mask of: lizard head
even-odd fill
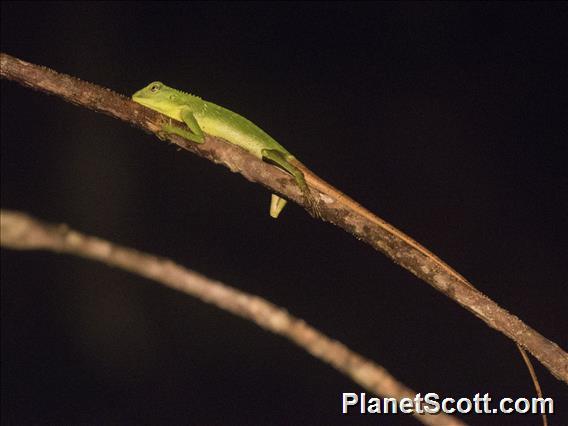
[[[188,106],[193,100],[198,100],[202,103],[199,98],[184,92],[169,87],[158,81],[154,81],[132,95],[132,100],[137,103],[171,117],[177,119],[181,107]]]
[[[149,108],[165,113],[166,112],[161,110],[165,107],[169,107],[179,102],[179,95],[178,91],[167,86],[161,82],[156,81],[149,84],[145,87],[132,95],[132,100]]]
[[[168,87],[158,81],[156,81],[149,84],[145,87],[132,95],[132,99],[136,102],[147,106],[151,106],[154,102],[158,102],[161,100],[166,100],[168,95],[164,92],[167,92]]]

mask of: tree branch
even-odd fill
[[[380,226],[355,209],[338,202],[325,203],[326,195],[311,187],[312,191],[321,202],[319,208],[322,218],[337,225],[382,253],[471,312],[491,327],[499,331],[535,356],[555,377],[568,383],[568,353],[474,288],[465,278],[441,268],[437,258],[426,254],[400,236],[405,234],[392,232],[393,226]],[[120,119],[149,132],[158,133],[165,118],[160,114],[143,107],[109,90],[55,71],[20,60],[4,53],[0,53],[1,76],[45,93],[57,95],[70,102]],[[260,161],[240,148],[208,135],[204,144],[196,144],[174,135],[168,135],[168,139],[181,147],[217,163],[221,163],[233,171],[241,173],[248,180],[259,183],[305,207],[303,196],[289,175],[275,167]]]
[[[367,390],[379,396],[399,399],[406,398],[414,398],[416,393],[395,379],[387,370],[368,359],[354,352],[341,343],[328,337],[286,311],[262,298],[241,291],[185,268],[168,259],[155,256],[132,249],[116,245],[108,241],[79,233],[64,225],[57,225],[45,223],[20,212],[0,210],[0,243],[2,247],[19,250],[46,250],[78,256],[97,261],[126,270],[197,298],[204,302],[218,307],[250,321],[267,330],[285,337],[317,358],[329,364]],[[422,424],[452,426],[465,425],[460,420],[444,414],[430,415],[413,414]]]

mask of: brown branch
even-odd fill
[[[320,201],[319,208],[322,219],[333,223],[367,243],[474,314],[488,325],[502,333],[536,357],[555,377],[568,383],[568,354],[556,344],[546,338],[477,290],[464,278],[441,267],[435,257],[426,255],[406,240],[351,208],[340,203],[326,202],[327,197],[312,187],[312,191]],[[141,106],[109,90],[25,61],[0,53],[0,69],[2,78],[11,79],[31,88],[59,96],[68,101],[109,115],[130,123],[147,131],[155,133],[160,131],[164,116]],[[300,192],[289,175],[277,168],[258,160],[240,148],[208,135],[205,144],[194,144],[172,134],[168,139],[183,148],[209,159],[245,176],[249,180],[259,183],[307,208]]]
[[[341,343],[328,337],[286,311],[262,298],[238,290],[185,268],[168,259],[155,256],[132,249],[116,245],[108,241],[85,235],[71,229],[65,225],[57,225],[45,223],[19,212],[7,210],[0,210],[0,243],[2,247],[20,250],[46,250],[78,256],[102,262],[110,266],[117,267],[152,280],[195,297],[206,303],[211,304],[253,322],[267,330],[285,337],[317,358],[329,364],[367,390],[379,396],[399,399],[406,398],[414,398],[416,393],[395,379],[387,370],[368,359],[354,352]],[[465,425],[460,420],[444,414],[430,415],[419,415],[415,413],[415,417],[425,425]]]

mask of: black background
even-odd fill
[[[241,113],[265,129],[318,174],[434,251],[493,299],[565,349],[568,345],[567,294],[567,106],[567,3],[385,3],[373,4],[47,3],[2,2],[2,51],[129,95],[154,80],[189,91]],[[413,389],[457,398],[487,392],[494,398],[533,396],[531,379],[513,343],[444,296],[339,229],[314,220],[291,203],[277,222],[268,217],[269,192],[234,174],[110,118],[2,80],[2,207],[22,210],[48,221],[64,222],[81,231],[173,259],[208,276],[269,299],[380,364]],[[340,393],[363,391],[356,384],[286,341],[215,308],[141,278],[85,260],[43,252],[3,251],[2,256],[2,417],[4,424],[372,424],[418,424],[411,416],[340,416]],[[551,425],[568,424],[566,386],[535,361],[544,394],[555,399],[557,415],[551,417]],[[473,425],[539,425],[538,415],[462,418]]]

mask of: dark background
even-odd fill
[[[474,283],[481,290],[550,339],[567,349],[567,113],[566,68],[568,6],[564,3],[388,3],[370,4],[22,3],[1,2],[2,52],[129,94],[157,79],[235,110],[259,124],[314,171],[428,247]],[[2,80],[2,207],[22,210],[48,221],[64,222],[81,231],[169,258],[208,276],[269,299],[380,364],[413,389],[457,398],[487,392],[493,397],[531,397],[535,390],[515,345],[444,296],[338,228],[314,220],[292,203],[277,222],[268,217],[269,192],[234,174],[113,119]],[[3,251],[2,256],[2,420],[4,424],[371,424],[418,425],[411,416],[340,416],[340,393],[364,391],[336,371],[284,340],[229,314],[144,279],[85,260],[44,252]],[[568,424],[567,387],[535,361],[544,393],[556,400],[551,425]],[[462,418],[473,425],[536,425],[538,415]]]

